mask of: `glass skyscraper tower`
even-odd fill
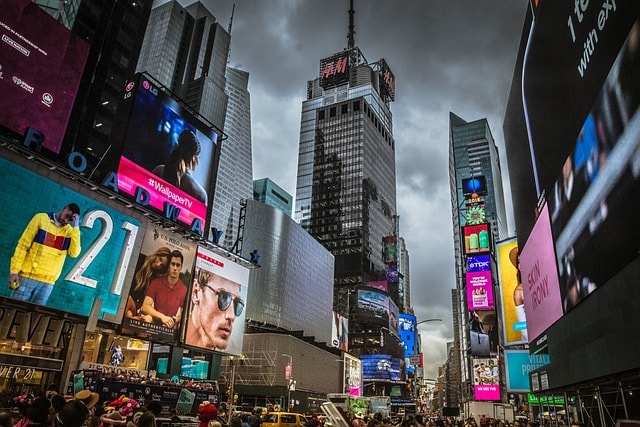
[[[396,208],[395,147],[390,106],[395,97],[394,76],[383,58],[375,63],[368,63],[350,36],[348,48],[320,61],[319,76],[307,83],[307,97],[302,106],[301,124],[295,209],[294,218],[335,256],[334,311],[349,319],[349,349],[354,355],[380,353],[403,357],[397,334],[397,319],[395,330],[385,315],[386,322],[366,316],[361,296],[376,283],[388,283],[390,287],[381,293],[391,301],[391,305],[398,306],[398,275],[387,282],[388,267],[383,258],[383,238],[396,234],[395,220]]]

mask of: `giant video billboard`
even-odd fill
[[[60,150],[68,121],[89,51],[89,44],[70,31],[30,0],[3,0],[0,4],[0,94],[0,124],[17,133],[22,134],[30,127],[39,131],[44,137],[42,144],[45,148],[57,154]]]
[[[389,355],[377,354],[372,354],[368,355],[361,355],[360,358],[362,365],[362,379],[366,381],[371,380],[378,380],[397,381],[401,380],[401,359],[393,357]]]
[[[357,315],[359,320],[366,323],[375,323],[388,328],[389,326],[389,297],[383,293],[365,288],[357,290]]]
[[[501,302],[500,306],[501,310],[503,339],[505,345],[528,344],[528,339],[527,326],[524,299],[524,288],[521,279],[521,275],[518,268],[519,258],[519,252],[517,240],[514,238],[496,244],[499,284],[499,294]]]
[[[498,358],[473,358],[473,368],[474,399],[478,401],[500,401],[500,380],[498,362]]]
[[[84,196],[60,184],[14,164],[0,157],[0,179],[10,192],[5,195],[5,201],[0,208],[4,219],[0,224],[0,253],[3,253],[0,270],[6,281],[13,272],[19,276],[10,286],[0,286],[0,296],[21,300],[53,309],[85,316],[95,313],[99,319],[104,319],[105,315],[116,316],[125,284],[125,278],[130,268],[129,261],[137,239],[140,222],[90,198]],[[77,227],[73,224],[74,208],[69,209],[70,204],[75,204],[79,211]]]
[[[122,150],[117,169],[117,188],[119,193],[127,195],[138,203],[153,209],[172,221],[183,225],[202,236],[206,228],[207,208],[210,204],[211,184],[214,172],[218,148],[218,133],[165,93],[152,81],[144,75],[138,75],[137,79],[128,83],[125,90],[123,105],[130,107],[127,124],[123,137]]]

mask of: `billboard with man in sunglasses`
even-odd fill
[[[196,255],[194,278],[190,296],[190,312],[187,318],[185,345],[236,355],[241,355],[244,326],[249,270],[225,257],[216,254],[200,246]]]

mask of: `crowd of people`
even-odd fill
[[[0,427],[156,427],[156,418],[160,416],[162,407],[157,401],[150,402],[146,407],[139,405],[137,401],[122,396],[114,401],[98,405],[100,398],[97,393],[86,390],[82,390],[73,395],[62,395],[55,386],[50,386],[46,393],[36,389],[31,394],[25,394],[14,397],[11,402],[12,406],[10,411],[0,412]]]

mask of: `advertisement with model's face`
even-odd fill
[[[122,334],[160,342],[172,343],[178,341],[184,316],[189,287],[191,283],[193,265],[197,245],[161,228],[148,227],[141,250],[135,265],[135,273],[130,288],[122,324]]]
[[[500,381],[498,363],[497,358],[488,358],[484,359],[473,359],[473,366],[474,396],[475,400],[489,401],[500,400]]]
[[[198,247],[192,287],[190,294],[190,305],[186,328],[185,344],[203,349],[212,350],[232,355],[241,355],[242,348],[248,288],[249,269],[229,259],[202,247]]]
[[[0,224],[0,253],[4,254],[0,266],[5,285],[0,287],[0,295],[62,311],[87,316],[95,312],[101,320],[106,315],[116,316],[118,310],[133,248],[137,239],[140,222],[44,177],[14,164],[0,157],[0,178],[5,186],[11,189],[10,203],[3,204],[0,208],[4,220]]]

